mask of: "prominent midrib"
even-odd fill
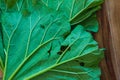
[[[84,7],[84,8],[78,12],[72,17],[73,12],[75,3],[76,0],[73,0],[71,7],[70,14],[67,15],[69,15],[68,19],[69,17],[69,22],[70,22],[75,18],[81,13],[86,10],[93,7],[97,6],[102,3],[102,1],[98,4],[93,5],[95,6],[89,6],[95,2],[95,1],[90,2],[86,7],[85,5],[86,1],[85,0]],[[49,6],[48,3],[49,1],[48,0],[45,2],[42,0],[43,4],[44,4],[48,7]],[[64,1],[60,3],[59,3],[56,9],[57,12],[58,8],[60,8],[60,5],[62,5]]]
[[[44,43],[40,45],[35,49],[33,50],[35,51],[31,52],[31,54],[23,60],[21,64],[17,67],[16,72],[15,70],[11,76],[10,76],[9,80],[13,80],[12,79],[15,75],[21,68],[24,64],[31,56],[35,54],[35,53],[39,48],[52,41],[56,39],[54,38],[52,38],[50,39]]]
[[[91,8],[90,5],[94,3],[92,2],[90,3],[84,8],[77,13],[76,12],[76,16],[75,14],[72,18],[69,19],[69,23],[70,22],[79,15],[79,14],[88,9]],[[97,4],[94,6],[93,7],[94,7],[102,3],[102,2],[98,4]]]
[[[91,13],[93,13],[101,8],[99,7],[101,6],[98,6],[93,9],[94,10],[89,11],[89,13],[84,14],[84,17],[81,17],[81,20],[77,21],[73,23],[70,24],[73,25],[74,25],[81,22],[85,20],[93,14]],[[74,21],[73,19],[72,21]],[[85,16],[85,15],[86,15],[87,16]]]
[[[27,56],[29,45],[30,40],[32,32],[33,31],[35,27],[38,23],[40,21],[41,17],[39,17],[39,18],[36,22],[32,29],[30,29],[30,33],[28,39],[28,41],[25,54],[25,58],[22,62],[17,68],[16,71],[15,70],[11,76],[10,75],[10,80],[14,77],[14,76],[20,69],[27,60],[33,55],[34,55],[37,50],[44,45],[58,38],[55,38],[57,34],[58,34],[61,29],[61,28],[56,32],[54,36],[47,41],[43,43],[42,42],[44,39],[46,32],[52,24],[59,20],[59,19],[60,18],[56,19],[48,25],[46,31],[45,31],[43,36],[41,42],[37,48],[32,51],[34,52],[29,53],[31,54]]]
[[[54,68],[58,66],[66,63],[76,59],[81,57],[85,55],[80,56],[79,54],[82,54],[80,53],[79,52],[78,56],[72,58],[62,62],[56,64],[45,69],[33,75],[26,78],[25,80],[29,80],[33,78],[46,72],[49,71]]]
[[[70,44],[65,50],[64,53],[63,51],[61,55],[56,62],[57,65],[59,62],[60,62],[62,58],[70,47],[78,40],[80,39],[78,38]]]
[[[76,59],[85,55],[81,55],[81,54],[87,46],[88,44],[87,43],[89,43],[90,39],[88,39],[88,41],[86,43],[85,47],[84,45],[83,48],[78,54],[78,55],[70,59],[66,60],[62,62],[59,61],[63,58],[61,57],[64,56],[64,55],[69,48],[70,47],[78,40],[81,38],[78,38],[72,42],[70,46],[69,45],[58,59],[55,64],[37,73],[32,75],[25,79],[25,80],[29,80],[39,75],[51,70],[52,69],[58,66],[68,62]]]
[[[13,72],[13,73],[10,77],[9,79],[11,80],[15,75],[21,68],[24,64],[31,56],[35,54],[36,51],[40,49],[40,47],[41,47],[50,42],[54,40],[59,39],[59,36],[58,38],[56,37],[57,35],[61,29],[61,27],[52,38],[45,42],[41,44],[35,49],[34,50],[34,51],[30,53],[31,54],[27,56],[17,68],[15,72]]]

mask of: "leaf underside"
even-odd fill
[[[98,43],[94,40],[90,32],[86,32],[89,31],[98,32],[98,23],[96,17],[95,12],[100,9],[100,4],[104,1],[100,0],[46,0],[0,0],[0,10],[1,8],[0,17],[0,25],[1,23],[0,30],[0,68],[4,73],[3,80],[69,80],[100,80],[101,71],[98,65],[101,60],[103,57],[103,50],[99,49],[98,47]]]

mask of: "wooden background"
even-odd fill
[[[95,39],[99,42],[100,47],[105,47],[106,49],[105,54],[105,58],[101,63],[102,73],[101,80],[120,80],[120,67],[119,69],[120,65],[120,50],[119,52],[120,48],[120,0],[105,0],[105,2],[102,7],[102,10],[98,12],[98,17],[100,24],[100,29],[98,33],[94,35]],[[0,72],[0,76],[1,78],[1,74]]]
[[[105,0],[105,2],[102,7],[102,10],[98,12],[98,17],[100,24],[100,29],[98,33],[94,35],[96,39],[99,43],[100,47],[105,47],[106,49],[105,54],[105,58],[101,63],[102,73],[101,80],[120,80],[120,0]]]

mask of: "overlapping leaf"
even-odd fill
[[[95,32],[99,31],[98,30],[98,24],[95,16],[93,15],[92,14],[96,12],[96,11],[100,9],[100,5],[98,4],[100,4],[104,1],[102,0],[68,0],[70,1],[66,0],[42,0],[42,2],[45,6],[50,7],[53,11],[57,11],[61,13],[66,16],[71,23],[71,25],[74,25],[80,23],[82,26],[82,24],[88,27],[85,27],[86,29],[87,30]],[[33,0],[35,1],[37,0]],[[91,27],[92,26],[94,27]]]
[[[101,59],[103,56],[102,52],[98,47],[98,46],[97,42],[93,40],[93,38],[90,33],[86,32],[85,26],[89,30],[96,32],[97,31],[96,27],[98,27],[97,24],[96,19],[93,15],[91,18],[91,14],[95,12],[95,11],[99,9],[99,4],[103,1],[101,0],[69,0],[71,1],[65,0],[17,0],[12,0],[15,2],[11,3],[12,2],[8,0],[4,3],[3,3],[1,7],[2,11],[1,21],[2,25],[2,35],[0,44],[4,45],[4,52],[6,55],[4,74],[3,79],[6,80],[62,80],[69,80],[67,79],[74,80],[99,80],[100,73],[100,69],[98,68],[98,64]],[[76,24],[82,24],[83,26],[80,25],[73,28],[71,28],[70,24],[71,22],[71,25]],[[95,26],[95,28],[90,28],[92,25],[96,25]],[[89,24],[92,22],[96,23],[95,24]],[[2,62],[5,59],[1,59]],[[2,46],[0,49],[3,49]]]
[[[80,23],[78,23],[84,26],[86,30],[96,32],[98,32],[99,28],[99,26],[96,15],[94,14],[88,18]]]
[[[93,13],[100,9],[100,4],[104,1],[102,0],[68,0],[70,1],[66,0],[42,0],[43,4],[49,7],[54,10],[62,12],[68,19],[71,23],[73,25],[83,21],[87,18],[91,16],[92,14]],[[33,0],[36,1],[38,0]]]
[[[36,16],[38,17],[33,17],[37,14],[34,14],[27,18],[22,17],[21,14],[17,13],[11,13],[9,16],[9,18],[13,18],[15,19],[13,23],[11,23],[11,20],[7,18],[6,20],[5,19],[6,16],[8,16],[6,13],[3,20],[8,22],[7,23],[3,25],[3,31],[5,32],[4,35],[4,39],[8,38],[7,39],[4,43],[7,56],[6,71],[4,76],[8,79],[7,77],[11,75],[15,70],[22,62],[26,61],[34,55],[37,54],[37,56],[41,57],[42,59],[41,55],[45,55],[46,54],[46,57],[50,55],[49,53],[46,53],[49,50],[51,41],[53,41],[57,39],[61,39],[68,33],[70,29],[70,24],[63,20],[59,20],[59,18],[54,18],[54,15],[49,15],[42,17],[38,15]],[[40,49],[42,48],[42,52],[38,52],[39,54],[38,56],[37,51]],[[36,59],[32,59],[37,62],[37,58]],[[44,44],[46,46],[43,48]],[[12,65],[14,65],[15,64],[14,68]],[[18,16],[18,20],[16,17]],[[45,54],[41,54],[44,53],[45,53]],[[17,21],[15,20],[17,19]],[[11,27],[8,27],[9,26]]]
[[[59,52],[60,57],[56,60],[56,64],[53,65],[47,69],[39,71],[38,73],[33,75],[26,79],[35,80],[40,80],[38,79],[45,80],[56,80],[54,79],[61,80],[59,79],[68,80],[66,79],[75,80],[90,80],[88,79],[94,80],[95,78],[95,80],[99,79],[100,71],[98,67],[98,63],[101,58],[103,57],[102,53],[98,50],[97,43],[93,40],[91,35],[88,33],[84,31],[82,26],[77,26],[74,30],[63,42],[61,47],[63,47],[64,45],[65,50],[61,51],[60,50],[61,54]],[[92,59],[93,58],[95,59]]]

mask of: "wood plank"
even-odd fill
[[[111,53],[112,63],[115,73],[116,77],[116,80],[120,80],[120,75],[119,77],[120,73],[120,50],[119,52],[120,48],[120,30],[119,32],[120,28],[120,6],[119,2],[120,2],[119,0],[112,0],[110,1],[106,0],[107,13],[110,26],[110,30],[111,40],[111,49],[112,55]]]
[[[106,49],[105,54],[105,58],[102,62],[101,64],[102,70],[102,75],[101,80],[120,80],[120,75],[119,77],[120,73],[120,50],[119,52],[120,48],[120,30],[119,32],[120,28],[120,6],[119,2],[120,2],[119,0],[105,0],[105,2],[103,6],[102,5],[102,9],[98,14],[100,25],[100,29],[99,33],[96,34],[95,37],[97,41],[99,41],[101,47],[105,47]]]
[[[105,58],[101,63],[102,73],[101,80],[115,80],[115,76],[112,64],[111,59],[110,45],[109,41],[110,43],[110,38],[109,31],[110,33],[109,29],[109,25],[106,13],[106,9],[105,4],[102,6],[102,10],[100,12],[99,10],[98,16],[100,27],[99,32],[96,34],[94,34],[95,39],[98,41],[100,47],[102,48],[102,47],[106,48],[105,53]],[[109,67],[110,66],[112,67]]]

